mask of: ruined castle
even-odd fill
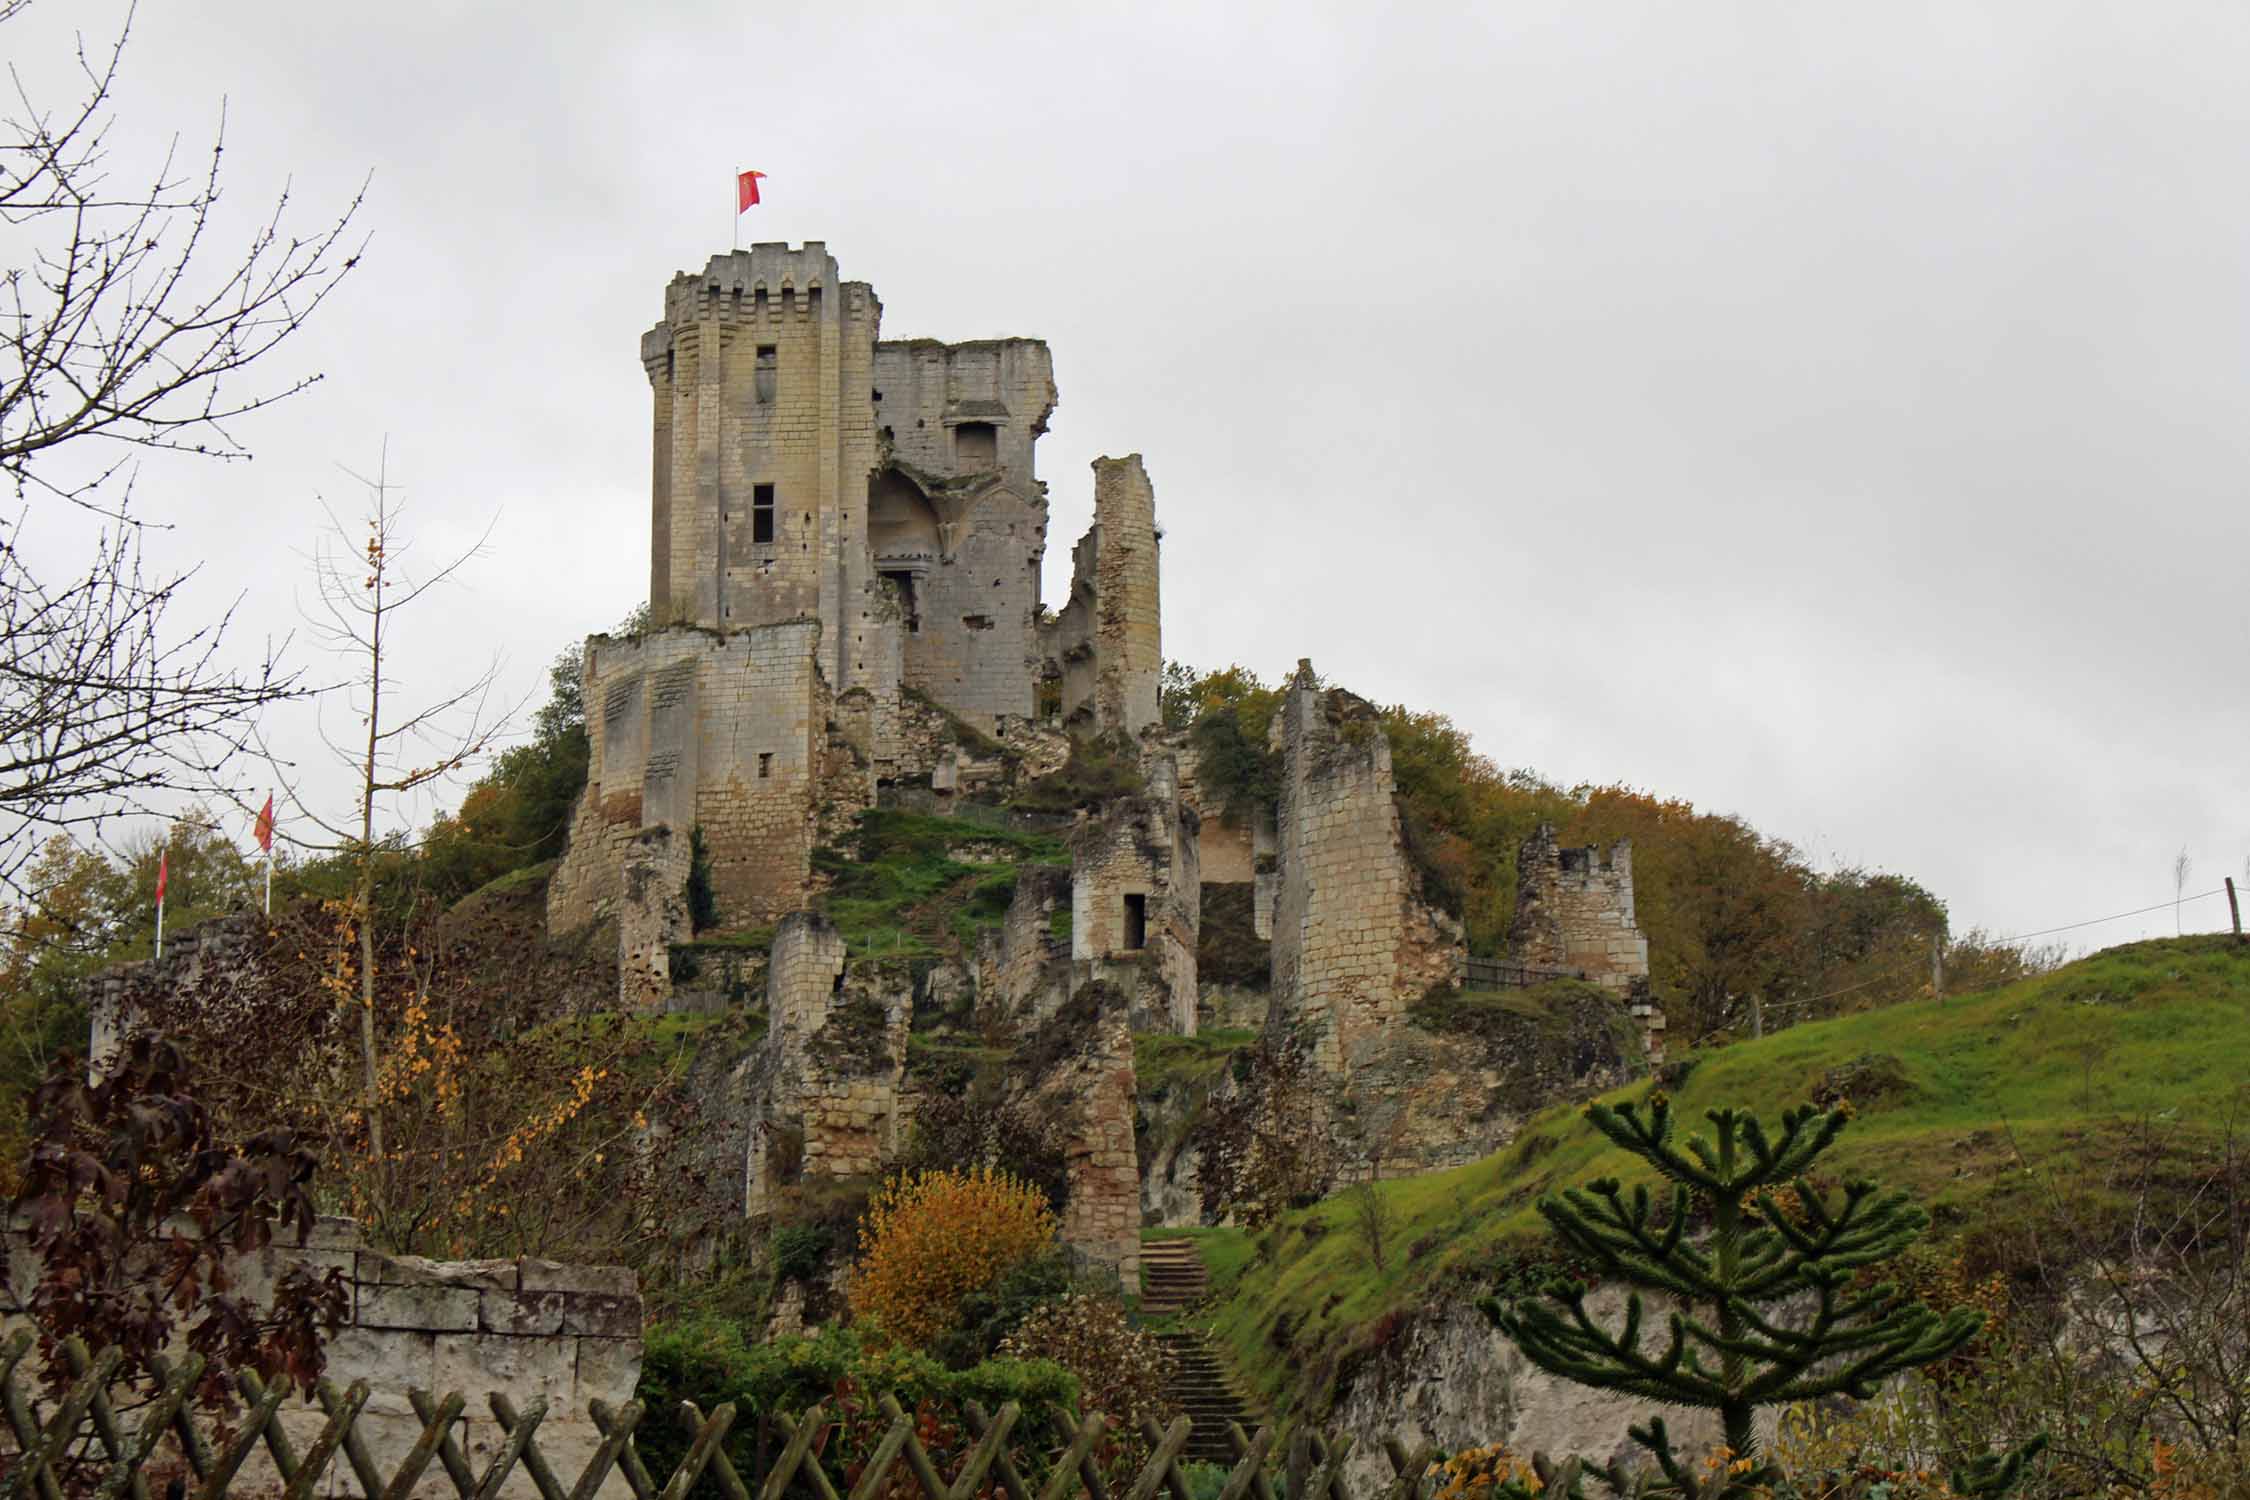
[[[1048,508],[1036,447],[1058,400],[1052,358],[1042,340],[884,340],[879,299],[817,244],[753,246],[674,277],[639,353],[652,393],[649,607],[644,630],[587,641],[583,666],[591,767],[546,904],[553,933],[615,922],[622,1005],[678,1005],[671,957],[687,936],[690,873],[706,883],[721,927],[774,930],[762,960],[767,1032],[711,1082],[730,1122],[711,1152],[751,1218],[772,1214],[796,1183],[873,1175],[900,1152],[922,1090],[907,1044],[918,1013],[963,1004],[1024,1039],[1070,1032],[1014,1090],[1071,1124],[1066,1238],[1131,1279],[1143,1219],[1228,1212],[1212,1184],[1258,1179],[1260,1153],[1335,1179],[1456,1164],[1493,1147],[1515,1116],[1462,1105],[1539,1064],[1409,1027],[1409,1010],[1470,974],[1462,927],[1429,901],[1406,844],[1387,741],[1376,711],[1300,666],[1272,728],[1282,793],[1271,805],[1225,811],[1189,737],[1162,727],[1159,535],[1152,489],[1138,454],[1094,462],[1094,525],[1074,546],[1068,602],[1054,614],[1041,606]],[[870,808],[1003,808],[1009,793],[1059,773],[1092,743],[1132,764],[1132,788],[1079,807],[1064,835],[1070,866],[1021,868],[1005,921],[957,960],[912,966],[854,953],[819,911],[822,871]],[[1242,942],[1270,955],[1270,984],[1252,1021],[1277,1065],[1243,1085],[1234,1106],[1255,1128],[1201,1147],[1186,1133],[1146,1161],[1136,1138],[1133,1034],[1194,1034],[1215,1002],[1197,970],[1207,912],[1232,912]],[[1617,992],[1655,1037],[1626,849],[1560,851],[1549,835],[1526,846],[1516,965],[1528,975],[1574,974]],[[1576,1051],[1630,1067],[1644,1046],[1591,1046]]]

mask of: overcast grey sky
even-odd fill
[[[163,545],[209,559],[204,605],[241,586],[255,631],[291,628],[322,494],[342,504],[385,433],[428,553],[470,540],[497,511],[491,552],[405,636],[410,689],[497,648],[524,693],[568,640],[616,621],[645,591],[649,397],[635,351],[670,275],[727,248],[733,171],[769,173],[743,239],[825,239],[847,276],[875,284],[890,336],[1042,335],[1052,343],[1062,401],[1041,451],[1052,507],[1045,591],[1061,597],[1099,454],[1144,453],[1163,521],[1166,654],[1280,675],[1301,656],[1363,696],[1447,711],[1498,761],[1565,781],[1623,781],[1744,817],[1816,858],[1909,873],[1950,902],[1956,925],[2012,934],[2164,901],[2183,844],[2202,891],[2250,856],[2244,657],[2250,313],[2250,8],[2155,3],[1270,5],[281,4],[148,2],[127,64],[125,124],[202,138],[227,99],[231,194],[244,211],[291,177],[310,224],[372,172],[366,261],[293,353],[327,382],[241,431],[260,457],[247,468],[150,468],[143,503],[182,523]],[[24,81],[60,103],[68,28],[104,32],[118,6],[46,0],[8,38]],[[2095,945],[2173,928],[2169,910],[2069,935]],[[276,725],[292,754],[318,754],[307,723]],[[2224,901],[2201,902],[2188,925],[2223,924]]]

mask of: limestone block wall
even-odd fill
[[[1320,689],[1308,662],[1301,662],[1272,731],[1283,753],[1285,768],[1278,817],[1278,883],[1274,900],[1270,1030],[1302,1034],[1318,1069],[1343,1074],[1404,1021],[1407,1007],[1434,983],[1457,982],[1466,959],[1460,931],[1424,906],[1404,848],[1388,745],[1375,709],[1349,692]]]
[[[992,732],[1000,715],[1028,716],[1033,708],[1041,559],[1045,543],[1047,508],[1043,499],[1030,498],[1004,485],[994,485],[947,505],[960,519],[941,528],[948,539],[943,553],[917,578],[917,625],[905,638],[905,680],[986,733]]]
[[[1197,1023],[1196,953],[1201,919],[1201,876],[1197,849],[1198,815],[1180,802],[1166,760],[1151,779],[1147,795],[1117,799],[1082,820],[1072,832],[1072,961],[1082,983],[1100,975],[1124,987],[1131,997],[1134,1027],[1194,1035]]]
[[[1631,841],[1621,841],[1605,852],[1594,846],[1559,848],[1553,826],[1543,825],[1520,847],[1516,914],[1510,930],[1510,952],[1520,964],[1582,971],[1590,981],[1621,995],[1649,976],[1649,942],[1636,925]]]
[[[874,406],[879,433],[893,455],[926,472],[950,475],[990,469],[1023,493],[1036,494],[1035,446],[1057,401],[1050,350],[1043,340],[1012,338],[949,344],[927,339],[878,342],[874,352]],[[991,450],[982,447],[990,430]]]
[[[619,1004],[623,1010],[662,1008],[671,1000],[670,945],[689,936],[690,925],[685,892],[691,861],[691,837],[666,825],[637,832],[625,853],[617,912],[619,935]]]
[[[1072,872],[1057,866],[1030,865],[1019,867],[1016,888],[1000,930],[981,939],[974,972],[978,1003],[1029,1027],[1051,1018],[1067,997],[1071,942],[1055,935],[1056,915],[1073,911]]]
[[[1204,882],[1215,884],[1254,883],[1261,870],[1271,872],[1277,851],[1273,809],[1263,806],[1241,817],[1229,812],[1215,792],[1208,788],[1192,734],[1167,735],[1164,742],[1177,758],[1181,800],[1200,814],[1199,854]]]
[[[391,1474],[424,1430],[407,1393],[460,1391],[469,1398],[453,1433],[479,1473],[505,1441],[485,1398],[503,1392],[520,1407],[539,1396],[550,1404],[537,1436],[541,1450],[572,1483],[601,1440],[588,1408],[595,1399],[617,1406],[633,1398],[642,1360],[642,1302],[633,1273],[625,1268],[575,1266],[534,1259],[444,1262],[370,1250],[353,1220],[322,1219],[303,1248],[289,1234],[283,1242],[233,1262],[238,1284],[253,1297],[269,1295],[274,1281],[296,1263],[341,1272],[348,1294],[347,1322],[328,1339],[326,1376],[340,1389],[365,1378],[372,1394],[356,1429],[379,1468]],[[26,1320],[18,1300],[33,1285],[24,1230],[6,1231],[10,1276],[0,1291],[0,1328],[10,1332]],[[326,1420],[317,1406],[293,1399],[283,1408],[285,1429],[302,1451]],[[411,1494],[450,1498],[455,1492],[442,1467],[432,1464]],[[499,1493],[506,1500],[538,1500],[534,1482],[519,1468]],[[261,1445],[246,1472],[251,1483],[277,1483]],[[614,1472],[600,1494],[624,1498],[632,1491]]]
[[[856,682],[845,647],[867,583],[865,478],[878,462],[872,390],[881,305],[867,284],[843,282],[824,245],[809,241],[800,248],[765,243],[711,258],[700,274],[680,272],[667,287],[664,318],[640,342],[656,405],[652,498],[651,608],[657,619],[727,628],[818,618],[833,659],[822,663],[836,687]],[[760,538],[759,486],[768,486],[770,535]]]
[[[829,692],[817,663],[820,625],[801,621],[723,633],[679,626],[635,638],[592,637],[587,643],[584,668],[591,751],[587,786],[574,817],[570,845],[549,891],[550,928],[562,932],[612,912],[623,893],[623,873],[640,829],[666,825],[682,836],[695,824],[703,828],[720,915],[730,922],[766,921],[805,904],[817,802],[824,796],[864,794],[865,788],[823,786]]]
[[[803,1175],[806,1179],[872,1177],[899,1152],[904,1121],[900,1101],[913,999],[913,976],[905,961],[851,965],[821,1024],[806,1040],[802,1065]]]
[[[1039,1086],[1035,1097],[1047,1110],[1074,1123],[1066,1151],[1068,1192],[1062,1215],[1061,1237],[1066,1245],[1092,1262],[1115,1269],[1126,1293],[1139,1292],[1140,1177],[1134,1129],[1137,1093],[1128,1006],[1122,993],[1102,984],[1091,993],[1097,1011],[1085,1038]]]
[[[845,941],[831,922],[814,912],[791,913],[778,925],[769,960],[767,991],[769,1028],[756,1057],[729,1080],[743,1096],[745,1213],[753,1217],[771,1210],[775,1192],[808,1179],[871,1176],[897,1153],[904,1123],[901,1100],[914,977],[906,963],[847,965]]]
[[[1073,552],[1074,574],[1070,597],[1044,636],[1045,655],[1061,673],[1064,722],[1096,734],[1117,730],[1136,735],[1158,720],[1158,694],[1162,665],[1159,582],[1160,564],[1152,488],[1139,454],[1095,460],[1095,522]]]
[[[257,984],[267,945],[267,922],[261,913],[245,912],[211,920],[170,936],[161,958],[111,967],[88,978],[83,991],[89,1016],[88,1068],[97,1069],[112,1057],[139,998],[190,990],[203,995],[226,994]]]

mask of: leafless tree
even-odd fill
[[[276,373],[269,357],[304,325],[358,258],[348,239],[360,197],[310,235],[293,233],[286,189],[241,241],[220,228],[224,109],[207,150],[184,152],[177,138],[152,170],[139,175],[119,164],[114,146],[119,68],[131,33],[131,11],[107,46],[78,41],[66,105],[54,106],[11,64],[8,99],[0,102],[0,219],[9,229],[8,265],[0,266],[0,474],[14,485],[15,513],[0,519],[0,888],[35,906],[24,881],[42,844],[57,832],[87,839],[111,819],[151,810],[174,793],[219,791],[230,762],[250,745],[257,712],[302,686],[272,655],[245,667],[224,653],[231,615],[179,628],[169,617],[191,575],[145,572],[139,543],[148,520],[133,505],[134,464],[149,451],[239,460],[249,455],[232,424],[309,386],[318,375]],[[26,526],[39,517],[43,550],[85,548],[65,572],[32,562]],[[0,27],[21,15],[29,0],[0,0]]]
[[[2172,864],[2172,871],[2175,887],[2175,922],[2176,936],[2182,935],[2184,929],[2182,925],[2181,908],[2184,902],[2184,891],[2192,872],[2192,861],[2187,849],[2183,844]]]
[[[423,573],[409,568],[400,487],[390,480],[386,443],[373,476],[351,475],[367,492],[364,513],[350,522],[328,509],[329,530],[313,552],[317,604],[309,614],[313,631],[329,649],[353,662],[353,680],[343,691],[363,732],[347,743],[321,728],[329,750],[355,776],[356,804],[350,822],[334,822],[289,786],[298,821],[327,835],[326,849],[351,856],[357,866],[352,911],[358,946],[358,1021],[365,1117],[374,1159],[385,1160],[378,1110],[379,1062],[376,1035],[377,952],[374,897],[379,845],[378,811],[456,774],[489,753],[508,730],[514,707],[496,708],[492,698],[503,663],[495,656],[462,685],[412,707],[399,707],[389,654],[398,614],[450,581],[483,549],[484,539]]]

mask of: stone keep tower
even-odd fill
[[[548,897],[549,927],[560,932],[615,915],[630,1001],[660,996],[694,829],[702,832],[722,920],[764,923],[807,904],[812,847],[876,798],[880,781],[933,774],[930,745],[951,739],[946,714],[996,737],[1032,715],[1042,679],[1071,677],[1074,728],[1137,730],[1154,718],[1159,666],[1153,496],[1138,457],[1096,461],[1096,525],[1081,545],[1068,629],[1039,615],[1048,508],[1034,453],[1057,399],[1048,347],[1038,339],[882,341],[880,301],[867,283],[844,281],[823,243],[754,245],[675,276],[665,290],[663,320],[642,337],[639,354],[653,391],[649,629],[630,638],[592,637],[584,653],[590,777]]]

